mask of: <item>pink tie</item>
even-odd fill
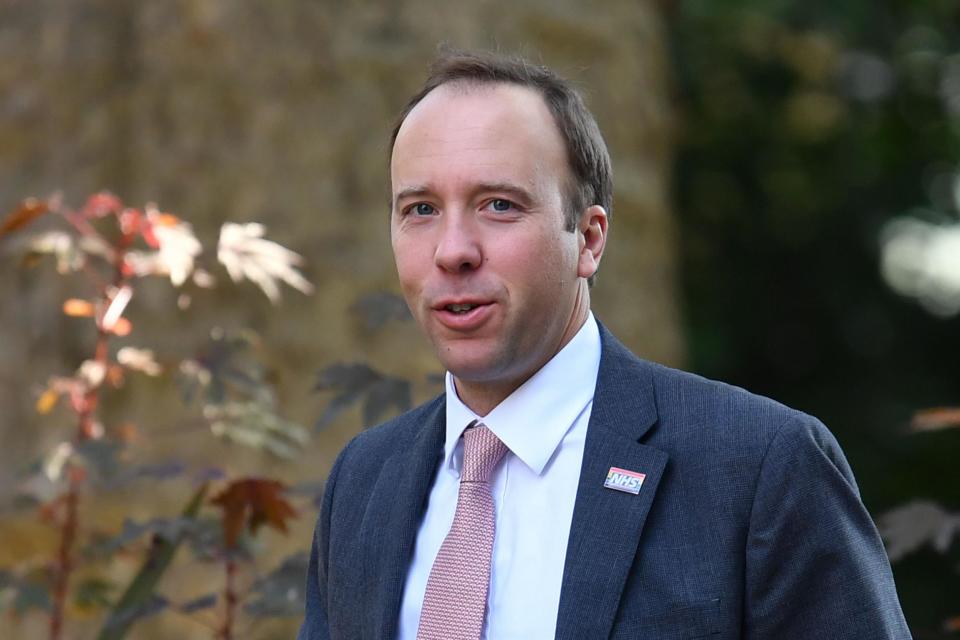
[[[487,601],[495,526],[494,505],[489,481],[494,470],[508,449],[484,424],[476,422],[464,431],[464,453],[457,506],[451,529],[444,540],[432,567],[428,580],[422,607],[417,640],[480,640]]]

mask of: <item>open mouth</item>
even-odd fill
[[[490,319],[495,302],[479,301],[477,302],[461,302],[441,304],[433,308],[440,323],[450,329],[457,331],[470,331],[478,328]]]
[[[447,311],[460,315],[467,313],[472,310],[476,308],[481,305],[475,304],[448,304],[443,308]]]

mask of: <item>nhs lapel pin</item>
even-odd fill
[[[610,467],[604,483],[604,487],[633,494],[638,494],[645,478],[645,474],[614,467]]]

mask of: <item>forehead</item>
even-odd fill
[[[544,173],[563,178],[567,174],[565,146],[552,114],[540,94],[533,89],[509,83],[489,84],[450,83],[442,85],[428,94],[408,115],[399,129],[391,158],[391,174],[394,190],[404,187],[400,183],[411,181],[425,181],[461,170],[472,174],[488,172],[513,172],[515,179],[532,178]],[[487,179],[504,178],[502,175],[487,175]]]

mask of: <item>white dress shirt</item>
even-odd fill
[[[444,457],[430,492],[426,512],[417,534],[413,557],[406,579],[400,613],[399,640],[415,640],[427,581],[435,558],[453,520],[458,495],[463,449],[461,434],[474,419],[479,419],[510,448],[493,479],[492,489],[496,515],[496,527],[487,613],[483,637],[492,640],[545,640],[554,638],[566,551],[601,352],[598,327],[592,313],[573,339],[532,377],[485,416],[478,416],[459,400],[450,373],[446,377],[446,435]]]

